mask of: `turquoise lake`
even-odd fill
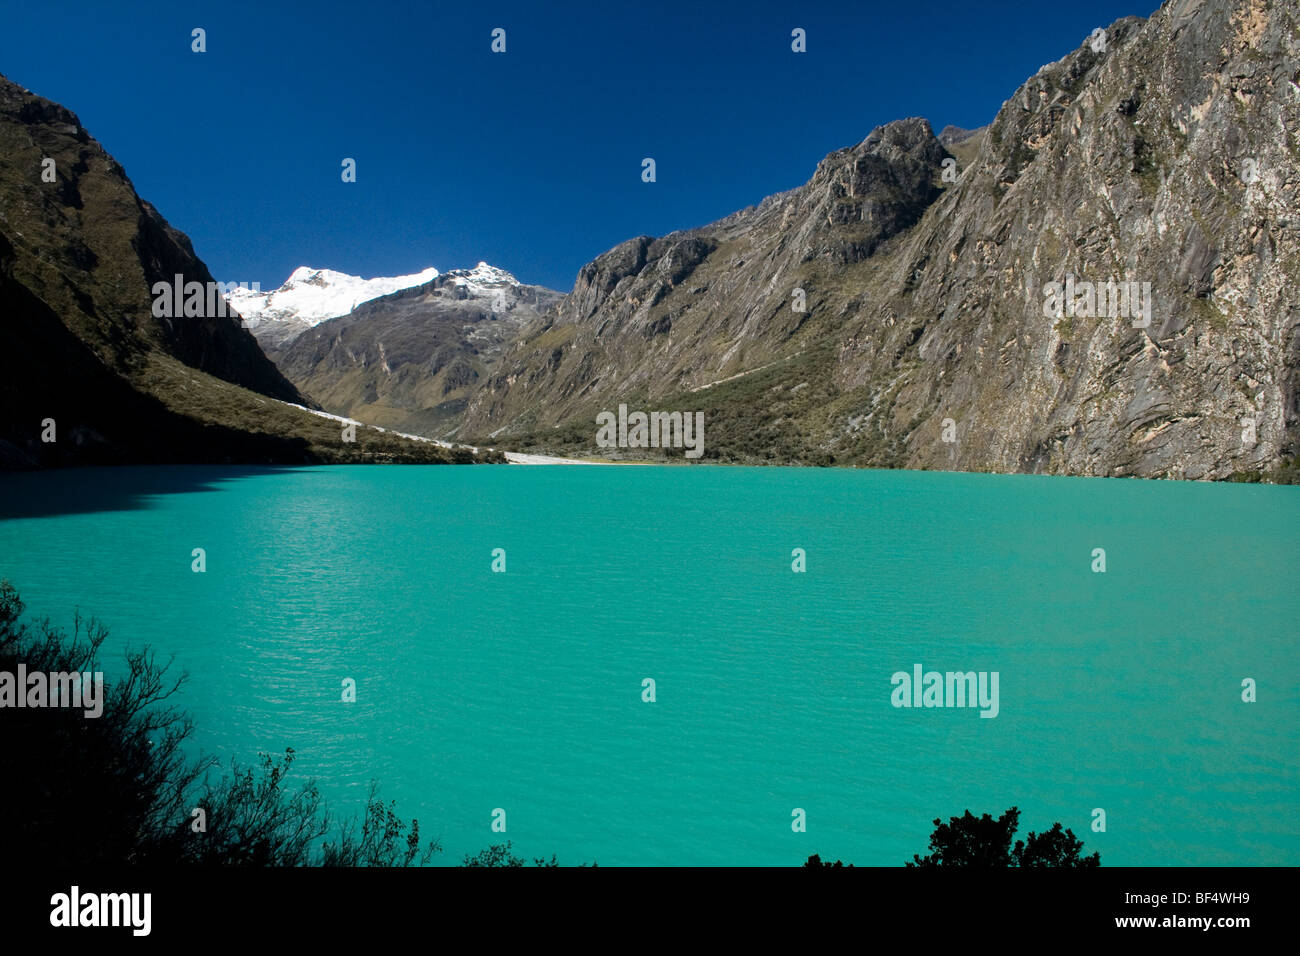
[[[1061,821],[1108,865],[1300,865],[1299,488],[1176,482],[785,468],[524,466],[418,467],[339,466],[273,470],[203,467],[92,469],[0,476],[0,575],[18,587],[29,612],[68,628],[78,607],[111,628],[104,665],[111,678],[124,645],[150,644],[191,676],[181,702],[196,719],[195,743],[225,761],[296,749],[295,772],[317,779],[334,813],[361,811],[371,779],[425,835],[442,837],[444,865],[508,838],[518,854],[605,865],[798,865],[812,853],[865,865],[899,865],[925,850],[934,818],[1021,808],[1021,837]],[[895,708],[891,675],[923,669],[999,673],[999,714],[987,720],[977,708]],[[1242,702],[1242,679],[1257,680],[1257,703]],[[206,549],[206,573],[191,571],[193,548]],[[506,834],[490,830],[494,808],[506,810]],[[343,679],[356,680],[357,702],[341,701]],[[1091,831],[1094,807],[1106,810],[1106,832]],[[793,809],[806,811],[807,832],[792,832]],[[806,551],[806,573],[792,572],[793,549]],[[506,573],[491,571],[495,548],[505,549]],[[1106,573],[1093,572],[1093,549],[1105,549]],[[655,680],[655,702],[642,701],[642,679]]]

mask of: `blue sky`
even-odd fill
[[[626,238],[698,226],[807,180],[825,153],[861,141],[877,124],[920,115],[934,125],[983,126],[1026,77],[1080,45],[1094,28],[1128,15],[1150,16],[1157,0],[877,4],[840,2],[520,3],[150,2],[8,3],[0,32],[0,73],[77,113],[85,127],[123,164],[138,192],[187,235],[218,279],[277,286],[301,263],[369,276],[468,267],[483,259],[525,280],[568,291],[581,265]],[[339,177],[344,156],[357,159],[357,183],[344,184]],[[207,53],[190,52],[193,27],[207,30]],[[807,30],[807,53],[790,51],[795,26]],[[491,53],[491,30],[506,29],[506,53]],[[657,182],[641,182],[642,158],[656,159]]]

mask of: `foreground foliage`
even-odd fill
[[[1012,806],[995,820],[988,812],[977,818],[968,809],[962,817],[952,816],[947,824],[936,818],[929,843],[929,852],[926,856],[914,855],[912,861],[905,864],[908,868],[957,867],[983,868],[1028,867],[1092,868],[1100,865],[1099,853],[1082,856],[1083,842],[1057,821],[1049,830],[1039,833],[1030,832],[1026,840],[1012,841],[1019,822],[1020,811]],[[841,861],[825,862],[815,853],[804,863],[804,867],[845,867]]]
[[[218,774],[214,756],[188,757],[186,745],[194,726],[189,716],[171,702],[185,682],[185,675],[169,676],[170,667],[146,648],[126,651],[124,676],[104,684],[102,714],[90,719],[83,710],[62,705],[0,709],[0,749],[6,764],[0,803],[8,859],[54,859],[65,865],[123,864],[233,866],[288,866],[396,867],[427,863],[442,848],[438,840],[422,842],[417,819],[406,823],[373,782],[362,818],[335,819],[324,804],[315,780],[291,789],[292,747],[278,759],[265,753],[255,768],[231,763],[228,771]],[[44,621],[23,622],[24,605],[15,589],[6,581],[0,583],[0,672],[16,673],[21,663],[28,673],[95,672],[108,631],[101,623],[77,615],[70,635]],[[513,865],[508,844],[466,859],[466,865]]]

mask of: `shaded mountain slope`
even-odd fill
[[[260,461],[447,460],[445,450],[363,430],[352,443],[341,441],[338,425],[280,402],[308,402],[265,356],[236,316],[212,311],[189,317],[155,317],[153,289],[157,282],[212,282],[212,277],[187,240],[136,194],[120,165],[83,129],[73,113],[0,77],[0,357],[5,379],[0,391],[0,463],[23,466],[110,461]],[[54,441],[43,441],[45,419],[55,419]]]

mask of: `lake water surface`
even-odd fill
[[[811,853],[861,864],[896,865],[925,850],[934,817],[1021,808],[1021,835],[1062,821],[1109,865],[1300,864],[1300,671],[1296,545],[1300,538],[1300,489],[1243,485],[849,470],[703,467],[338,467],[266,470],[198,467],[94,469],[0,476],[0,573],[19,589],[31,613],[68,626],[77,607],[110,626],[109,675],[124,645],[151,644],[191,675],[181,703],[195,716],[199,747],[243,762],[293,746],[301,775],[315,777],[335,812],[360,811],[370,780],[429,836],[442,835],[445,864],[508,838],[520,854],[602,864],[798,864]],[[983,719],[978,708],[893,707],[893,673],[925,670],[999,673],[998,716]],[[1258,681],[1258,702],[1242,702],[1242,679]],[[490,831],[493,809],[506,810],[507,833]],[[191,571],[193,548],[206,549],[206,573]],[[343,679],[356,680],[357,702],[341,702]],[[1106,810],[1106,833],[1091,831],[1094,807]],[[793,809],[806,811],[807,833],[792,832]],[[805,550],[807,572],[792,572],[793,549]],[[491,571],[495,548],[505,549],[506,573]],[[1105,549],[1106,573],[1093,573],[1094,548]],[[656,701],[643,702],[643,678],[655,680]]]

